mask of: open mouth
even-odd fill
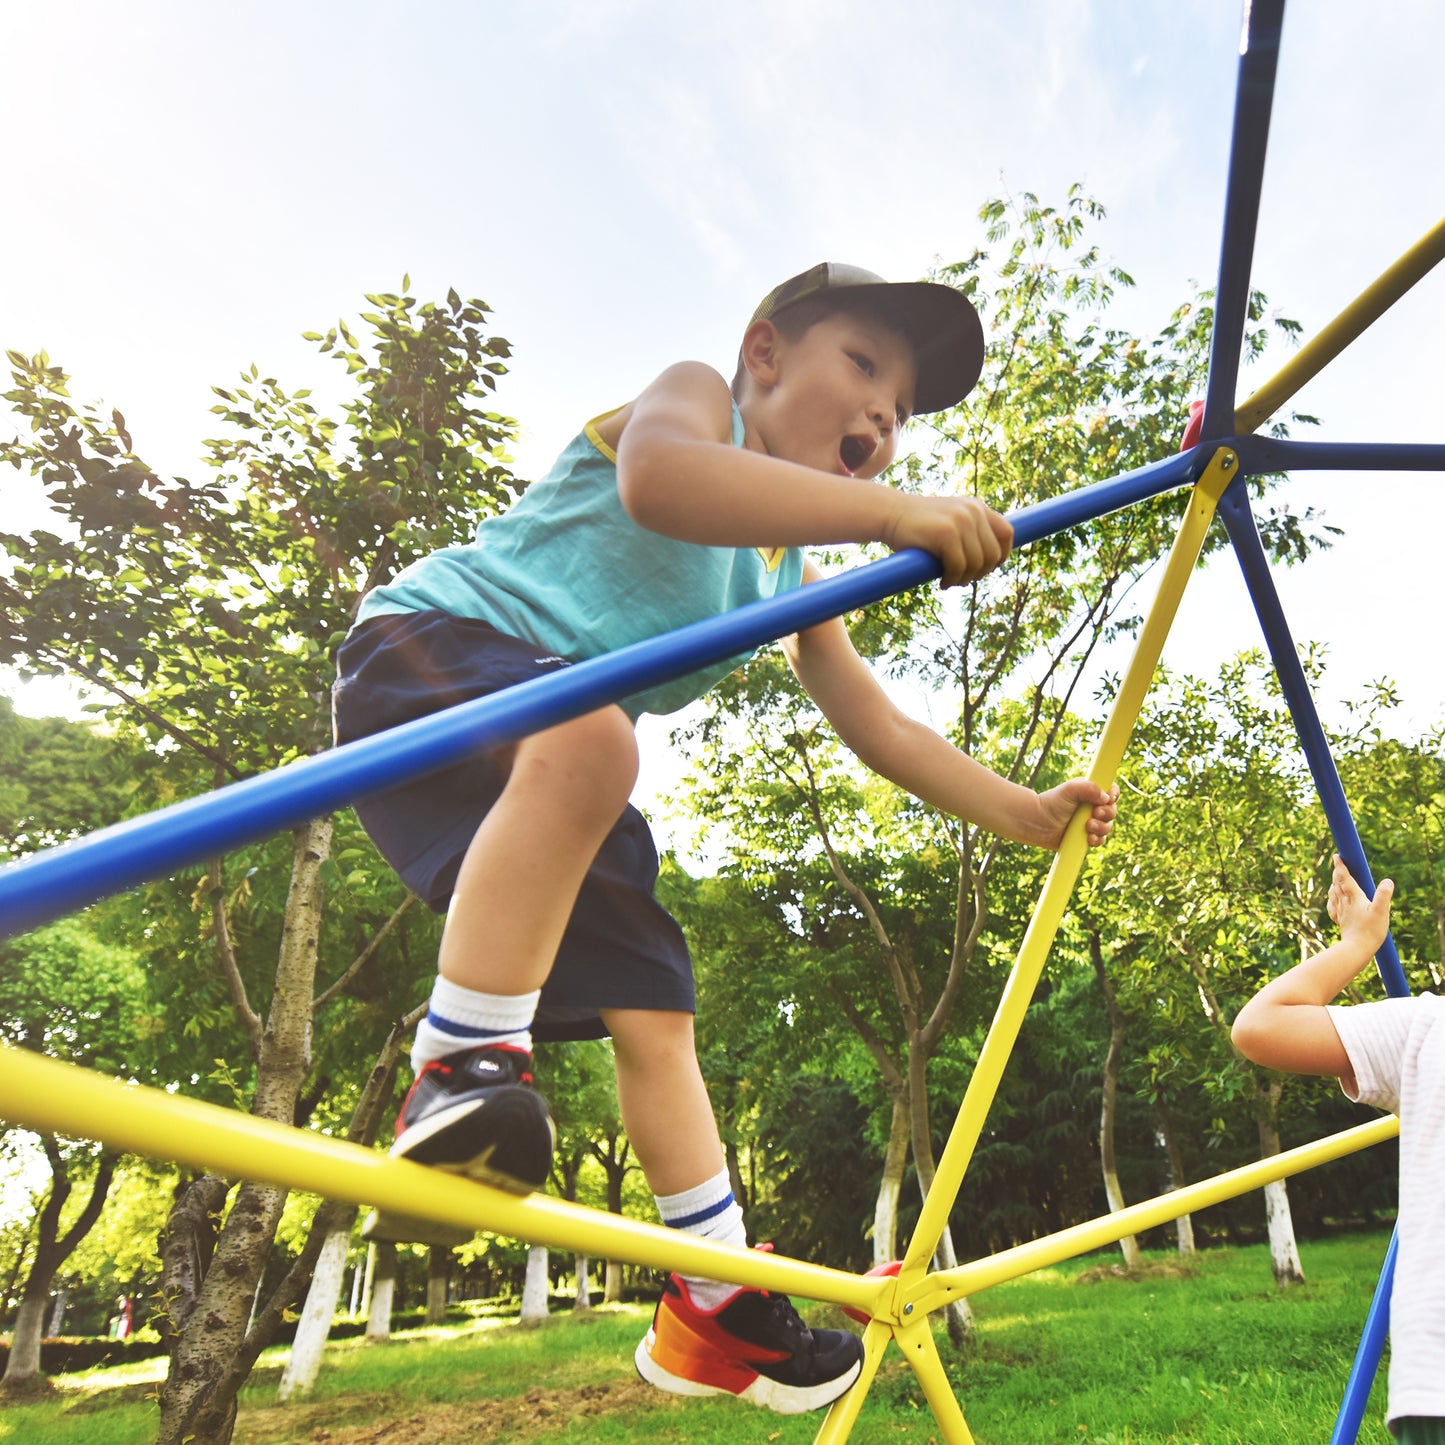
[[[865,435],[850,434],[844,437],[840,445],[839,454],[843,467],[849,475],[855,475],[868,460],[876,449],[877,444],[874,439]]]

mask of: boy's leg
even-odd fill
[[[786,1297],[675,1274],[667,1282],[651,1328],[634,1356],[641,1377],[662,1388],[687,1395],[728,1393],[784,1414],[825,1407],[850,1387],[861,1369],[862,1342],[848,1331],[809,1330]],[[691,1014],[636,1010],[604,1010],[603,1017],[614,1038],[620,1108],[629,1137],[667,1223],[690,1232],[747,1247],[741,1214],[731,1194],[714,1116],[696,1057]]]
[[[632,724],[620,707],[612,706],[526,738],[515,745],[508,780],[499,799],[480,826],[465,857],[453,891],[440,950],[439,973],[451,982],[472,990],[503,995],[520,995],[539,990],[548,976],[587,869],[626,806],[637,775],[638,755]]]
[[[412,1059],[418,1078],[401,1110],[394,1153],[522,1192],[545,1183],[554,1136],[545,1104],[532,1087],[530,1030],[539,992],[552,966],[581,884],[601,844],[624,810],[636,773],[637,751],[630,721],[620,708],[610,707],[521,740],[512,751],[506,785],[476,833],[461,865],[444,927],[438,979],[427,1018],[419,1027]]]
[[[696,1056],[692,1014],[628,1009],[607,1009],[601,1014],[614,1040],[619,1103],[629,1140],[655,1195],[670,1196],[690,1189],[724,1171],[725,1161],[710,1100]]]

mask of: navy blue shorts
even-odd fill
[[[606,1008],[696,1011],[691,959],[678,924],[654,899],[659,857],[645,818],[630,804],[602,845],[584,881],[541,1000],[533,1034],[540,1040],[606,1037],[599,1010]],[[339,650],[333,709],[337,744],[350,742],[569,665],[534,644],[507,635],[482,622],[433,611],[376,616],[352,631]],[[403,881],[438,913],[446,910],[467,847],[506,783],[506,769],[486,755],[357,802],[356,811],[369,836]]]

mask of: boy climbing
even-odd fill
[[[858,268],[824,262],[782,284],[761,303],[744,332],[734,385],[700,362],[674,364],[632,402],[591,422],[508,513],[480,523],[474,542],[433,552],[366,596],[340,656],[335,700],[338,742],[348,741],[818,579],[802,546],[873,542],[925,549],[941,560],[945,587],[975,581],[1008,558],[1011,526],[976,498],[904,495],[879,482],[910,416],[955,406],[978,379],[984,353],[981,323],[964,295],[937,283],[891,283]],[[553,1145],[549,1114],[531,1079],[532,1040],[612,1036],[624,1124],[667,1225],[740,1247],[748,1246],[694,1049],[692,967],[680,929],[653,898],[658,859],[645,820],[627,801],[637,775],[636,716],[680,709],[745,659],[735,658],[357,805],[363,823],[404,881],[446,918],[436,985],[411,1058],[418,1078],[402,1109],[393,1153],[522,1192],[545,1183]],[[1080,778],[1040,794],[999,777],[893,706],[835,619],[784,640],[786,660],[845,744],[869,767],[934,806],[1014,840],[1053,849],[1081,806],[1092,845],[1110,833],[1118,795]],[[635,1361],[644,1379],[680,1394],[728,1393],[788,1413],[824,1406],[847,1389],[860,1370],[861,1343],[847,1331],[810,1331],[786,1299],[705,1279],[672,1276]]]

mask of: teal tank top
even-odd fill
[[[480,620],[575,663],[798,587],[802,580],[802,549],[725,548],[680,541],[643,528],[626,513],[618,494],[615,452],[602,441],[596,427],[609,413],[588,423],[544,477],[531,485],[506,513],[480,522],[473,542],[441,549],[407,566],[393,580],[368,592],[358,612],[357,623],[379,615],[438,609],[459,617]],[[753,654],[745,653],[624,700],[621,705],[634,719],[643,712],[665,714],[686,706]],[[734,404],[732,443],[743,445],[743,418]]]

